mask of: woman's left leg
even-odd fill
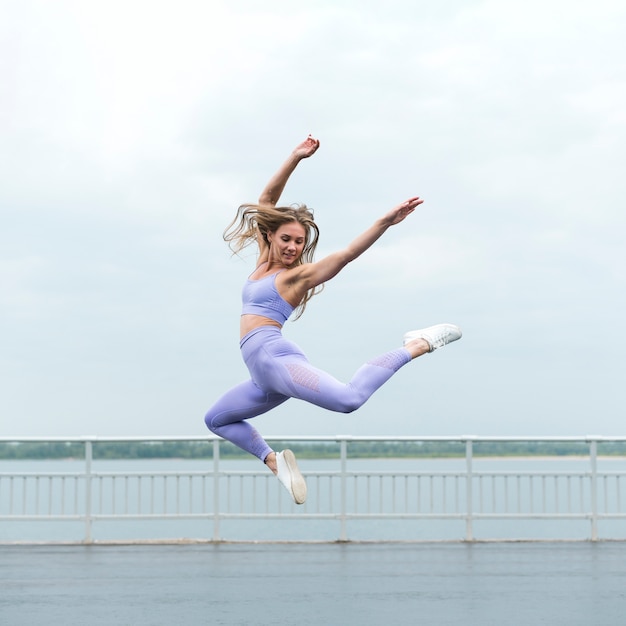
[[[243,355],[254,382],[261,388],[285,396],[296,398],[335,412],[349,413],[359,408],[386,382],[402,367],[412,360],[412,353],[404,347],[387,352],[369,361],[360,367],[349,382],[344,384],[326,372],[311,365],[306,357],[296,344],[287,340],[275,329],[267,329],[250,337],[242,346]]]
[[[407,350],[402,348],[384,354],[363,364],[355,373],[348,383],[343,383],[324,371],[312,365],[306,360],[300,360],[284,363],[283,367],[288,377],[287,384],[292,391],[292,396],[329,410],[344,413],[351,413],[359,408],[402,367],[411,361],[411,357]]]

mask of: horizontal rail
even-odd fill
[[[409,524],[403,531],[418,541],[422,539],[426,523],[437,520],[462,525],[455,531],[460,540],[476,541],[477,524],[499,520],[505,522],[584,522],[589,530],[588,539],[626,539],[626,532],[598,525],[626,519],[626,468],[599,467],[598,443],[626,441],[626,437],[526,437],[440,436],[368,437],[340,435],[323,437],[283,436],[268,437],[269,441],[340,443],[338,463],[334,468],[303,472],[310,488],[307,504],[296,508],[268,470],[259,464],[253,471],[232,466],[239,462],[220,458],[221,439],[214,437],[0,437],[0,443],[82,443],[85,457],[73,460],[73,472],[53,469],[23,470],[16,462],[0,461],[0,519],[20,535],[14,524],[25,522],[84,523],[83,543],[94,542],[93,529],[105,524],[143,523],[191,521],[201,523],[201,539],[229,540],[223,533],[224,523],[279,521],[288,536],[294,524],[339,523],[339,532],[329,539],[350,540],[348,524],[386,522],[384,528],[373,527],[374,539],[382,539],[390,525],[405,522]],[[104,471],[93,459],[93,446],[103,442],[210,442],[214,460],[203,469],[185,469],[175,470],[117,469]],[[373,460],[371,469],[349,467],[351,442],[447,442],[461,445],[465,456],[455,458],[455,470],[437,467],[381,469]],[[482,468],[474,449],[477,442],[582,443],[587,453],[575,457],[576,469],[509,468],[519,457],[498,457],[499,469]],[[520,532],[513,530],[508,538],[520,539]],[[251,540],[257,540],[258,526],[254,526]],[[419,458],[420,464],[434,460]],[[487,533],[481,540],[495,538]],[[437,463],[450,460],[438,457]],[[0,529],[0,541],[6,540]],[[555,534],[554,539],[568,538]]]
[[[417,435],[395,436],[376,435],[368,436],[346,435],[322,435],[318,436],[310,435],[263,435],[266,441],[314,442],[467,442],[573,442],[588,443],[593,441],[600,442],[626,442],[626,435],[620,436],[591,435],[575,436],[502,436],[476,435],[472,434],[448,436],[432,435]],[[10,436],[4,435],[0,437],[0,442],[18,443],[29,442],[83,442],[90,441],[94,443],[101,442],[200,442],[223,441],[215,435],[200,436],[190,435],[160,436],[96,436],[92,435],[74,436]]]

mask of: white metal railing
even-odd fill
[[[256,521],[279,521],[288,536],[288,525],[308,520],[318,528],[321,522],[340,526],[327,539],[345,541],[354,539],[354,523],[380,521],[409,524],[402,537],[409,540],[423,539],[424,523],[432,521],[463,524],[456,538],[467,541],[503,538],[487,534],[476,538],[476,525],[488,521],[578,521],[587,527],[586,539],[626,539],[626,525],[602,533],[598,524],[611,520],[626,520],[626,468],[598,469],[598,444],[602,442],[626,442],[626,438],[606,437],[424,437],[272,437],[271,441],[339,443],[339,461],[336,468],[304,471],[309,488],[309,499],[303,507],[294,506],[266,468],[259,464],[252,470],[228,468],[220,456],[220,439],[212,437],[212,459],[204,469],[95,471],[92,447],[99,442],[128,442],[207,441],[207,437],[121,438],[0,438],[0,442],[79,442],[84,444],[84,460],[79,471],[20,471],[17,466],[6,471],[7,461],[0,463],[0,522],[4,525],[39,521],[80,523],[83,527],[80,540],[86,543],[94,542],[94,523],[140,521],[145,532],[147,522],[195,520],[203,523],[194,539],[219,541],[232,540],[224,530],[225,522]],[[357,469],[349,467],[351,443],[376,441],[395,442],[455,442],[464,445],[465,456],[454,470],[433,468],[403,470]],[[571,470],[506,468],[516,457],[501,458],[504,469],[480,469],[473,449],[476,442],[521,442],[584,442],[587,451],[580,469]],[[515,529],[504,538],[521,539],[521,533]],[[368,533],[369,540],[381,540],[384,533]],[[553,531],[549,539],[569,539]],[[431,539],[446,538],[435,533]],[[0,540],[7,540],[0,528]]]

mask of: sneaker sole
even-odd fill
[[[294,500],[298,504],[302,504],[306,501],[307,493],[307,488],[306,483],[298,467],[295,456],[292,451],[287,449],[283,451],[283,458],[290,472],[291,488]]]

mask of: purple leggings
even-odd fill
[[[243,337],[240,344],[242,355],[251,375],[250,379],[233,388],[221,397],[206,414],[205,423],[212,432],[263,460],[273,451],[255,428],[245,421],[273,409],[290,398],[297,398],[332,411],[349,413],[357,409],[400,368],[411,361],[411,354],[404,348],[393,350],[367,362],[358,369],[349,383],[343,384],[327,373],[312,366],[299,348],[283,337],[280,329],[273,326],[263,326],[252,331]]]

